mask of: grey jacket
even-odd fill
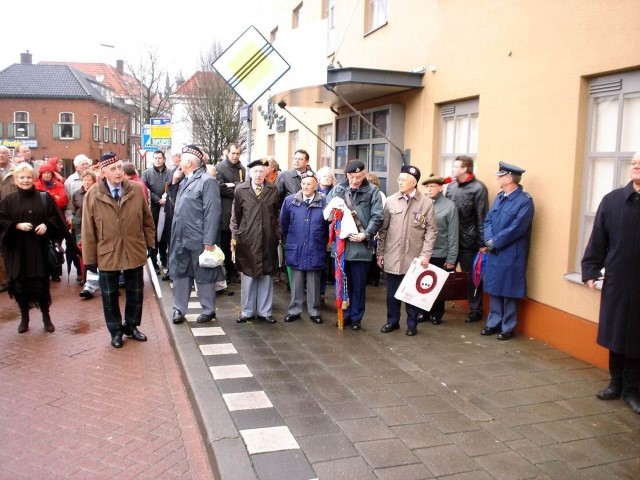
[[[459,232],[459,225],[457,209],[453,202],[440,193],[434,200],[436,223],[438,232],[436,237],[435,244],[432,255],[435,258],[444,258],[446,263],[455,264],[458,254]]]
[[[165,190],[165,184],[171,185],[172,181],[172,175],[173,171],[169,169],[165,165],[162,170],[158,170],[153,166],[147,169],[142,173],[141,177],[149,190],[151,211],[156,219],[160,209],[159,203]]]

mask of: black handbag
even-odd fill
[[[455,271],[450,273],[441,290],[436,300],[437,301],[464,300],[468,299],[468,290],[467,286],[468,276],[468,272],[459,272]]]
[[[47,248],[47,260],[46,258],[47,266],[49,271],[54,271],[62,266],[64,262],[64,250],[59,243],[50,239],[49,238]]]

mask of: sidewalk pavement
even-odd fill
[[[153,289],[147,281],[141,329],[149,339],[144,343],[125,338],[124,348],[117,350],[111,347],[109,334],[105,325],[100,297],[85,301],[78,296],[81,289],[72,279],[68,285],[66,274],[61,283],[51,283],[53,303],[50,314],[57,331],[47,334],[43,329],[40,312],[32,310],[29,330],[23,334],[16,333],[20,315],[16,303],[5,294],[0,295],[0,478],[4,480],[21,479],[53,480],[58,479],[207,479],[212,477],[206,454],[168,337]]]
[[[290,297],[282,282],[274,287],[274,313],[279,323],[272,325],[257,321],[236,325],[239,308],[239,285],[234,296],[217,297],[217,321],[197,325],[195,319],[201,311],[194,291],[185,324],[173,325],[167,320],[203,432],[207,449],[215,458],[213,467],[223,480],[396,479],[606,479],[640,479],[640,418],[621,401],[599,401],[594,394],[607,384],[609,374],[531,338],[517,336],[507,342],[479,335],[481,323],[465,324],[465,311],[449,306],[442,325],[420,324],[417,337],[406,337],[404,318],[402,329],[385,335],[379,332],[386,319],[385,286],[368,287],[366,313],[362,332],[335,328],[335,308],[331,305],[323,310],[324,325],[313,324],[305,312],[301,320],[283,323]],[[171,318],[171,296],[169,284],[161,281],[166,317]]]
[[[482,324],[464,324],[465,311],[448,308],[443,325],[420,324],[417,337],[406,337],[403,329],[387,334],[380,333],[386,314],[384,284],[368,288],[366,314],[361,332],[336,329],[333,305],[323,309],[324,325],[313,325],[306,314],[297,322],[283,323],[290,296],[282,283],[275,285],[274,311],[279,323],[234,323],[239,311],[239,287],[235,295],[218,297],[216,322],[196,324],[200,308],[195,296],[187,313],[188,323],[171,325],[171,284],[161,281],[162,298],[147,287],[141,329],[150,339],[144,344],[128,339],[119,351],[110,346],[99,299],[80,300],[78,286],[66,283],[66,276],[61,284],[52,284],[54,333],[46,334],[35,312],[28,333],[17,335],[18,309],[6,295],[0,295],[0,479],[182,478],[235,480],[444,479],[640,479],[640,417],[619,400],[606,402],[596,399],[595,392],[607,384],[607,373],[527,337],[518,336],[506,342],[478,335]]]

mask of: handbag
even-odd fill
[[[445,282],[436,300],[436,301],[465,300],[468,298],[468,285],[467,287],[468,276],[467,272],[456,272],[450,272],[449,276]]]
[[[50,239],[49,238],[47,248],[47,257],[46,261],[47,265],[49,271],[54,271],[62,266],[64,262],[64,250],[59,243]]]

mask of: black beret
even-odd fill
[[[357,173],[361,172],[365,170],[365,163],[359,160],[353,160],[346,165],[345,169],[345,173]]]
[[[202,162],[204,159],[204,154],[200,148],[195,145],[191,144],[192,145],[187,145],[182,148],[182,153],[189,153],[194,155],[200,159]]]
[[[105,167],[111,164],[115,163],[120,160],[114,152],[110,151],[106,153],[102,155],[101,154],[99,161],[100,167]]]
[[[500,171],[496,172],[496,176],[501,176],[509,174],[512,175],[522,175],[526,170],[514,165],[509,164],[501,161],[499,164],[499,170]]]
[[[247,168],[251,169],[252,168],[258,166],[268,167],[269,165],[269,161],[266,159],[257,159],[248,164]]]
[[[417,180],[415,181],[419,181],[421,175],[420,171],[417,167],[409,165],[403,165],[400,172],[402,173],[406,173],[411,175]]]

